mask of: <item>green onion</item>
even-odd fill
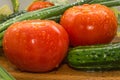
[[[0,67],[0,80],[17,80],[9,74],[1,65]]]
[[[112,1],[101,2],[98,4],[106,5],[104,6],[111,7],[116,6],[120,6],[120,0],[112,0]]]
[[[19,10],[19,4],[20,6],[19,0],[11,0],[12,6],[13,6],[13,10],[14,12],[18,12]]]

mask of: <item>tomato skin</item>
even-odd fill
[[[94,4],[88,5],[90,4],[85,4],[81,6],[75,6],[66,10],[61,19],[60,24],[65,28],[69,35],[70,39],[70,43],[72,46],[87,45],[99,44],[103,44],[111,42],[114,37],[115,37],[117,30],[117,20],[114,14],[110,9],[105,6],[98,4]]]
[[[50,2],[44,1],[37,1],[33,2],[28,8],[27,11],[32,11],[44,8],[52,6],[54,6],[54,4]]]
[[[5,54],[9,61],[21,70],[23,71],[36,72],[44,72],[49,71],[59,66],[63,59],[66,55],[66,53],[68,49],[69,42],[68,35],[64,28],[60,25],[54,22],[55,21],[43,20],[28,20],[30,21],[26,21],[18,22],[10,26],[7,30],[4,36],[3,41],[3,49],[5,53]]]

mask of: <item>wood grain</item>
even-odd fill
[[[81,71],[75,70],[71,68],[66,64],[62,64],[59,68],[54,70],[50,72],[44,73],[35,73],[23,72],[14,67],[6,58],[3,53],[0,57],[0,65],[1,65],[12,75],[17,79],[15,80],[120,80],[120,70],[112,71],[106,71],[102,72],[102,71],[97,72]],[[116,42],[120,41],[120,38],[117,37],[112,41]],[[0,54],[4,52],[2,51],[1,51]]]

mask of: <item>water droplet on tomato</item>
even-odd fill
[[[88,31],[89,30],[93,30],[94,28],[94,26],[87,26]]]

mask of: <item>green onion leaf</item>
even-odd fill
[[[0,80],[17,80],[9,74],[1,65],[0,67]]]

